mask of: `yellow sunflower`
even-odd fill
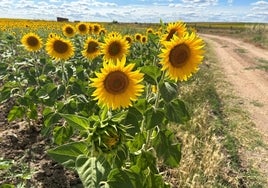
[[[103,68],[101,69],[101,73],[96,73],[97,78],[92,78],[91,81],[92,81],[91,86],[96,88],[92,96],[95,97],[94,100],[98,100],[98,103],[102,106],[106,106],[112,109],[124,108],[132,106],[132,101],[136,101],[143,91],[145,87],[140,83],[143,79],[143,74],[138,71],[139,70],[133,71],[132,70],[136,64],[129,64],[125,66],[126,59],[124,57],[122,60],[118,60],[116,64],[109,62],[103,64]]]
[[[120,35],[117,36],[111,37],[105,37],[104,39],[104,43],[101,44],[101,51],[104,55],[104,60],[109,61],[111,61],[116,62],[119,58],[119,60],[126,56],[128,52],[129,48],[129,46],[128,42],[124,40],[124,38]]]
[[[94,39],[91,37],[90,37],[85,41],[84,46],[84,50],[82,51],[82,55],[87,58],[91,60],[92,60],[98,56],[99,54],[100,56],[99,42],[95,39]]]
[[[141,41],[144,45],[147,41],[147,37],[143,35],[141,38]]]
[[[61,38],[62,37],[56,36],[52,38],[49,38],[46,44],[46,50],[48,54],[49,55],[57,60],[66,60],[73,56],[74,54],[74,47],[72,43],[69,40]]]
[[[21,40],[21,42],[25,48],[26,50],[31,51],[37,51],[41,49],[42,45],[43,44],[41,39],[37,34],[33,33],[29,33],[25,35],[24,35]]]
[[[82,35],[88,34],[89,33],[89,29],[87,24],[85,23],[79,23],[76,25],[78,33]]]
[[[163,43],[164,47],[161,51],[163,51],[158,55],[161,59],[160,64],[162,64],[162,69],[163,71],[167,70],[168,76],[176,81],[178,80],[183,81],[181,80],[186,80],[194,73],[198,70],[198,65],[202,62],[203,58],[204,50],[203,51],[204,44],[203,40],[194,33],[188,34],[187,32],[183,37],[179,37],[174,35],[172,39]]]
[[[129,44],[131,44],[133,40],[132,36],[130,35],[125,35],[124,38]]]
[[[63,29],[63,34],[67,37],[71,37],[75,35],[75,27],[71,26],[73,25],[67,24],[63,26],[62,31]]]
[[[136,33],[135,36],[135,40],[140,42],[141,40],[142,35],[140,33]]]
[[[95,23],[94,25],[93,23],[93,33],[95,34],[99,34],[99,33],[101,29],[101,28],[100,24]]]
[[[187,30],[186,25],[182,22],[176,22],[174,23],[169,23],[167,27],[167,34],[164,34],[161,41],[163,42],[164,41],[170,41],[175,34],[180,37],[184,37],[183,36],[186,32]]]

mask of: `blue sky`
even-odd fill
[[[268,0],[135,0],[113,0],[115,1],[107,0],[32,0],[0,0],[0,17],[5,18],[19,18],[34,19],[55,20],[57,16],[69,18],[70,21],[78,20],[83,21],[106,21],[110,22],[114,20],[121,22],[154,22],[159,23],[161,18],[164,22],[169,22],[181,20],[187,22],[205,21],[218,22],[264,22],[268,23]]]

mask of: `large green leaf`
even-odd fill
[[[124,170],[116,168],[111,171],[108,177],[108,181],[107,182],[110,188],[133,188],[144,187],[142,186],[140,170],[138,167],[139,166],[133,166],[129,169],[124,169]]]
[[[174,143],[174,133],[169,130],[161,130],[163,131],[159,131],[158,135],[156,137],[153,141],[153,144],[157,154],[157,156],[163,158],[165,164],[171,167],[177,167],[179,164],[181,157],[181,144],[179,143]]]
[[[147,110],[145,114],[146,119],[145,126],[147,130],[151,129],[158,125],[161,125],[165,117],[165,114],[163,110],[161,109],[157,109],[151,108]]]
[[[100,183],[107,178],[108,172],[110,171],[110,167],[107,162],[106,162],[102,159],[94,157],[88,157],[84,155],[79,155],[76,161],[76,169],[83,184],[85,188],[97,188],[101,187]]]
[[[90,128],[90,124],[89,119],[88,119],[84,117],[73,114],[60,114],[67,122],[70,125],[79,130],[88,130]]]
[[[169,102],[174,99],[178,97],[177,85],[174,83],[164,82],[160,84],[160,91],[162,98],[166,101],[164,102]]]
[[[161,75],[161,71],[157,66],[153,66],[151,65],[149,66],[144,66],[141,68],[141,72],[145,74],[144,77],[144,78],[147,82],[152,84],[156,84],[158,79]]]
[[[86,154],[87,154],[88,151],[87,150],[88,148],[86,143],[82,142],[73,142],[71,143],[65,144],[49,150],[47,152],[50,157],[54,160],[60,163],[65,166],[70,168],[74,168],[76,159],[79,155]]]
[[[68,140],[69,140],[73,133],[73,128],[70,126],[58,126],[54,128],[54,142],[59,145],[60,145],[67,141]]]
[[[171,122],[179,123],[183,123],[189,120],[190,118],[189,114],[185,106],[184,102],[178,99],[176,99],[170,102],[165,104],[166,112],[165,110],[167,119]]]

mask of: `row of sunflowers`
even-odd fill
[[[174,133],[169,128],[170,123],[181,124],[190,119],[185,103],[178,98],[179,94],[178,87],[179,81],[185,81],[198,71],[204,55],[204,41],[192,30],[188,29],[185,23],[180,21],[166,24],[160,23],[158,28],[148,28],[142,33],[126,33],[118,31],[110,31],[100,24],[82,23],[55,23],[52,32],[47,33],[44,28],[34,29],[27,25],[23,32],[7,28],[1,32],[15,35],[19,32],[19,43],[5,44],[11,46],[4,48],[0,47],[3,59],[1,75],[1,101],[3,103],[11,98],[15,102],[8,115],[8,121],[20,119],[28,120],[30,126],[36,126],[35,122],[42,120],[42,134],[52,140],[52,145],[47,152],[50,157],[66,167],[76,171],[85,187],[170,187],[164,180],[158,167],[160,162],[169,167],[177,167],[180,161],[181,153],[181,143],[174,137]]]

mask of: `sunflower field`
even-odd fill
[[[204,42],[194,31],[181,21],[165,24],[161,22],[154,27],[149,27],[137,33],[130,30],[115,30],[104,24],[83,22],[74,23],[70,22],[53,22],[18,20],[1,20],[0,39],[0,104],[12,100],[12,105],[7,117],[8,121],[26,121],[29,127],[34,127],[36,123],[41,121],[42,127],[41,132],[42,136],[50,139],[52,143],[46,152],[53,160],[67,168],[77,172],[84,187],[129,187],[170,187],[169,183],[165,181],[161,174],[160,166],[175,168],[180,164],[182,146],[169,126],[183,124],[190,119],[185,103],[179,98],[179,83],[185,81],[197,72],[204,56]]]

